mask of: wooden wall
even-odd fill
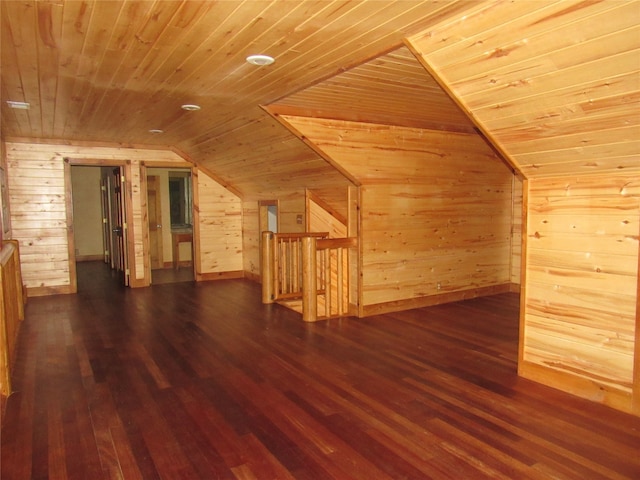
[[[245,275],[255,280],[260,280],[260,249],[259,215],[258,200],[245,200],[242,205],[243,213],[243,220],[242,229],[243,267]],[[289,233],[304,232],[306,227],[305,202],[305,190],[296,190],[285,192],[275,190],[271,192],[263,192],[266,199],[278,201],[278,209],[279,227],[281,233]]]
[[[510,279],[513,291],[519,291],[521,285],[522,263],[522,243],[523,211],[523,180],[517,175],[513,175],[512,210],[512,221],[511,244],[511,258]]]
[[[184,166],[186,161],[173,151],[101,146],[86,144],[79,145],[17,142],[7,142],[7,165],[13,229],[12,236],[20,242],[24,280],[30,295],[74,292],[75,286],[71,262],[70,239],[67,230],[68,212],[67,208],[70,185],[65,185],[64,157],[80,163],[84,161],[94,164],[129,161],[132,217],[129,221],[129,233],[133,238],[133,259],[130,264],[132,286],[148,286],[150,278],[145,274],[148,263],[144,249],[144,221],[146,217],[146,200],[141,193],[141,166],[143,161],[146,166],[174,164]],[[221,198],[228,203],[236,202],[239,213],[240,200],[234,196],[232,200],[217,190],[214,182],[201,172],[201,177],[206,186],[204,192],[212,189],[213,194],[207,193],[202,198],[200,208],[205,223],[203,230],[207,235],[207,243],[213,237],[208,233],[217,211],[220,216],[230,217],[225,209],[219,210],[206,202],[218,202]],[[211,251],[206,251],[199,274],[219,273],[219,266],[211,258]],[[236,233],[230,235],[240,239],[241,232],[239,219],[235,224]],[[220,242],[226,245],[228,232],[222,232]],[[236,259],[235,270],[241,270],[242,261]]]
[[[198,171],[196,180],[197,184],[198,227],[200,246],[197,259],[196,278],[200,280],[218,278],[243,277],[242,214],[242,203],[240,199],[212,179],[204,172]]]
[[[361,315],[407,308],[433,302],[439,297],[442,301],[509,289],[511,257],[512,173],[478,135],[435,131],[413,128],[286,116],[285,120],[290,123],[321,151],[363,184],[360,188],[360,235],[362,263],[360,297]]]
[[[639,334],[636,330],[638,287],[638,235],[640,228],[640,175],[596,175],[592,176],[573,176],[544,179],[532,179],[527,182],[528,214],[526,229],[526,296],[523,304],[521,332],[522,337],[520,371],[522,375],[627,411],[632,410],[632,395],[640,386],[637,381],[634,388],[634,348]]]
[[[328,232],[330,238],[344,238],[348,237],[347,228],[347,218],[340,215],[336,212],[332,212],[328,205],[315,195],[308,192],[307,197],[308,227],[306,230],[310,232]],[[343,204],[347,205],[346,192]]]
[[[67,229],[67,220],[65,178],[63,156],[51,145],[7,143],[7,168],[8,184],[11,208],[12,238],[18,240],[20,245],[23,281],[31,295],[35,293],[68,293],[73,291],[69,259],[70,257]]]

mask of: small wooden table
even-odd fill
[[[174,269],[179,269],[179,247],[180,243],[192,243],[193,239],[193,235],[191,230],[172,230],[173,250],[173,263]]]

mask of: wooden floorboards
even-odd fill
[[[249,281],[185,282],[132,290],[117,286],[100,262],[78,265],[79,294],[29,299],[19,342],[14,381],[15,393],[9,398],[1,434],[1,476],[3,480],[36,479],[341,479],[640,479],[640,419],[562,393],[517,377],[518,296],[507,294],[363,319],[347,318],[305,325],[296,314],[278,305],[261,305],[260,286]]]

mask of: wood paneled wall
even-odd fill
[[[196,270],[197,279],[202,280],[216,278],[243,277],[242,214],[242,204],[240,199],[209,177],[206,173],[199,171],[197,175],[198,218],[200,246]]]
[[[261,281],[260,258],[260,235],[259,206],[258,201],[242,201],[242,238],[243,260],[243,269],[246,277],[257,281]]]
[[[417,306],[426,302],[433,303],[436,296],[447,300],[508,289],[510,284],[512,208],[512,173],[478,135],[440,132],[413,128],[287,116],[286,120],[329,158],[363,184],[360,188],[360,236],[362,261],[360,303],[362,315]]]
[[[185,165],[185,160],[177,154],[167,150],[80,145],[16,142],[7,142],[7,171],[11,204],[12,236],[20,242],[24,280],[30,295],[73,292],[75,287],[71,262],[72,256],[67,228],[70,185],[65,185],[64,159],[69,158],[78,163],[105,164],[112,162],[130,162],[130,178],[132,217],[129,221],[129,235],[133,237],[134,257],[130,264],[132,286],[145,286],[150,280],[145,276],[144,223],[146,216],[146,200],[141,193],[141,162],[148,166]],[[235,271],[241,271],[242,260],[230,260],[240,254],[229,255],[226,251],[224,264],[218,264],[212,259],[213,249],[206,246],[218,241],[227,247],[229,238],[236,238],[230,249],[237,252],[241,243],[240,201],[201,172],[200,177],[205,184],[199,207],[204,223],[203,230],[207,236],[203,247],[205,251],[199,273],[204,276],[211,273],[218,274],[228,260],[234,264],[229,266]],[[215,215],[229,219],[238,218],[236,222],[231,222],[225,231],[219,231],[220,236],[213,238],[209,231],[215,228]],[[236,214],[228,214],[229,204],[235,203]],[[223,203],[224,208],[220,209],[218,203]]]
[[[306,230],[310,232],[329,232],[329,238],[344,238],[348,237],[347,228],[347,219],[340,216],[336,213],[332,213],[329,207],[316,196],[308,192],[307,197],[308,227]],[[344,201],[345,207],[347,203],[346,192]]]
[[[70,269],[70,257],[67,224],[65,177],[63,155],[52,145],[13,143],[7,143],[7,176],[11,209],[12,238],[18,240],[20,245],[23,281],[30,295],[50,293],[68,293],[74,291]]]
[[[640,394],[637,376],[634,383],[634,350],[638,337],[637,327],[638,265],[640,218],[640,175],[597,175],[528,180],[528,215],[526,229],[526,260],[527,264],[524,307],[522,312],[520,372],[525,376],[624,410],[632,411],[632,393]]]
[[[522,237],[523,215],[523,180],[517,175],[513,175],[512,206],[512,225],[511,248],[511,281],[512,287],[515,291],[520,290],[522,269]]]

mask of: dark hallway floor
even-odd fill
[[[26,319],[20,334],[14,382],[15,392],[8,400],[1,441],[1,479],[325,479],[640,479],[640,419],[576,398],[517,377],[518,295],[508,294],[362,319],[346,318],[305,325],[297,314],[277,305],[261,305],[260,285],[244,280],[175,283],[138,289],[121,288],[101,265],[78,265],[79,294],[28,299]]]

